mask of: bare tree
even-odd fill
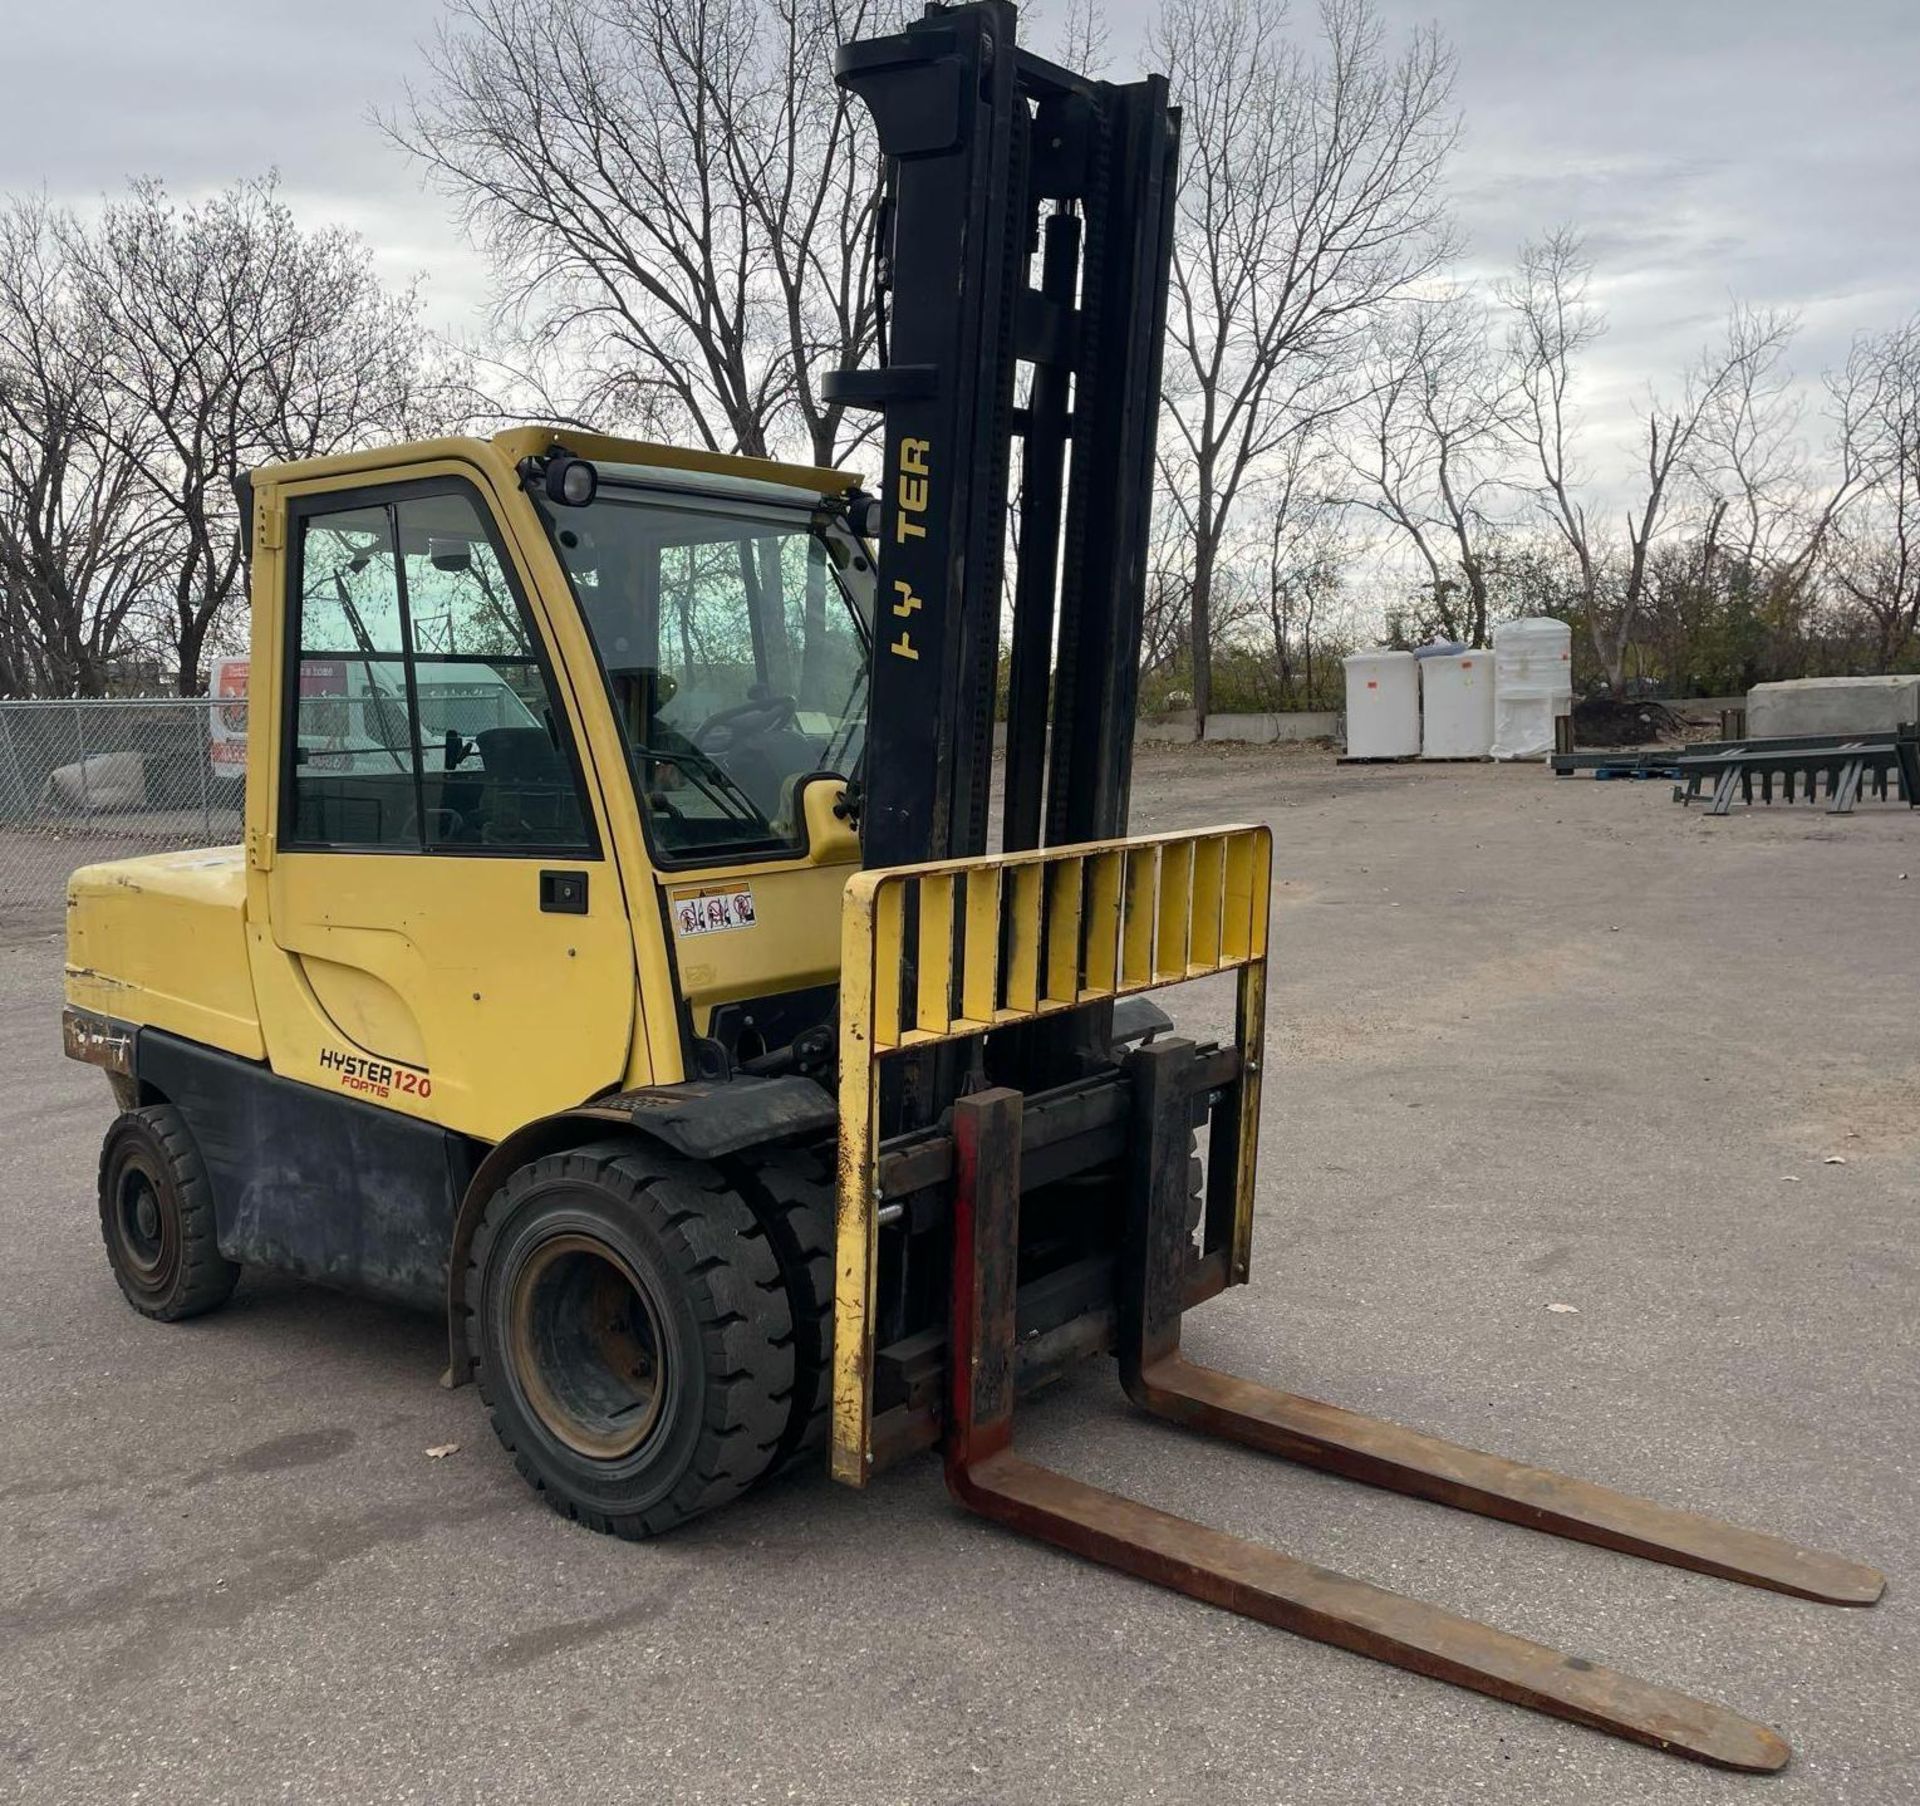
[[[1341,591],[1350,557],[1343,507],[1327,486],[1329,455],[1323,443],[1302,437],[1291,441],[1277,471],[1262,485],[1258,499],[1264,504],[1265,524],[1260,560],[1267,627],[1271,638],[1276,707],[1315,706],[1315,635]]]
[[[1888,333],[1856,340],[1844,371],[1830,382],[1836,417],[1836,445],[1843,469],[1859,472],[1855,504],[1841,514],[1831,538],[1829,568],[1845,594],[1873,625],[1875,670],[1889,671],[1899,659],[1920,650],[1920,314]]]
[[[1694,484],[1707,503],[1707,525],[1700,538],[1706,563],[1717,557],[1752,583],[1764,579],[1777,609],[1798,612],[1846,513],[1871,493],[1898,435],[1885,432],[1885,407],[1891,399],[1898,414],[1901,356],[1884,354],[1898,339],[1857,338],[1844,368],[1827,376],[1830,432],[1825,457],[1817,466],[1810,455],[1804,409],[1786,359],[1791,327],[1735,361],[1728,381],[1705,409],[1691,462]]]
[[[884,0],[768,0],[776,47],[758,104],[742,110],[732,145],[735,179],[753,200],[779,288],[792,405],[804,431],[808,453],[815,466],[832,467],[844,453],[843,438],[864,442],[878,422],[863,413],[849,423],[844,407],[821,398],[819,376],[830,370],[857,366],[872,346],[878,319],[874,264],[875,218],[880,199],[878,154],[863,105],[829,78],[834,51],[842,44],[890,27],[900,9]]]
[[[1091,78],[1103,76],[1111,62],[1112,29],[1099,0],[1067,0],[1066,12],[1056,36],[1055,54],[1062,65]],[[1031,15],[1036,9],[1030,7],[1026,10]]]
[[[428,354],[414,293],[388,294],[377,281],[365,244],[344,230],[301,231],[269,180],[242,183],[198,205],[177,207],[157,181],[138,181],[127,199],[109,205],[91,229],[67,222],[60,241],[73,270],[77,306],[97,328],[106,402],[97,424],[165,513],[173,546],[162,622],[183,695],[198,691],[201,652],[216,619],[239,587],[243,565],[242,525],[231,486],[236,473],[258,462],[326,455],[374,437],[415,433],[440,424],[450,393]]]
[[[77,302],[60,239],[69,226],[41,199],[21,199],[0,210],[0,694],[95,695],[102,692],[131,613],[144,588],[157,578],[168,550],[165,521],[141,475],[138,450],[144,423],[110,383],[101,320]]]
[[[1191,627],[1197,733],[1210,707],[1216,580],[1236,505],[1263,463],[1350,398],[1346,386],[1374,311],[1430,276],[1449,256],[1441,180],[1459,129],[1451,105],[1453,59],[1435,33],[1422,31],[1396,55],[1367,0],[1323,0],[1316,57],[1287,37],[1285,10],[1271,0],[1165,0],[1149,44],[1184,110],[1181,188],[1177,208],[1166,388],[1170,432],[1161,435],[1167,494],[1192,539]]]
[[[1170,668],[1190,645],[1191,561],[1192,541],[1176,511],[1164,506],[1154,509],[1138,662],[1143,672]]]
[[[1687,460],[1689,472],[1710,507],[1708,539],[1749,568],[1799,563],[1803,542],[1820,535],[1832,508],[1844,502],[1845,485],[1808,513],[1811,479],[1802,428],[1803,414],[1785,358],[1791,329],[1757,345],[1752,356],[1735,356],[1726,381],[1707,397]],[[1734,334],[1750,323],[1750,316],[1736,315]]]
[[[1411,300],[1384,311],[1375,328],[1365,392],[1347,421],[1343,441],[1356,505],[1385,521],[1410,547],[1426,576],[1433,624],[1445,637],[1484,646],[1490,616],[1490,556],[1499,531],[1500,501],[1511,493],[1512,396],[1508,375],[1495,348],[1487,306],[1469,291],[1455,287],[1433,297]]]
[[[577,362],[585,376],[580,407],[671,436],[689,432],[710,448],[764,455],[797,438],[817,463],[832,463],[847,423],[842,408],[819,397],[820,371],[858,363],[872,342],[876,317],[871,265],[879,164],[862,109],[830,79],[834,46],[882,26],[880,0],[458,0],[428,54],[433,80],[386,129],[424,164],[492,257],[499,323],[535,352]]]
[[[1584,475],[1572,446],[1581,424],[1573,389],[1582,356],[1605,332],[1605,319],[1588,298],[1593,267],[1576,232],[1564,228],[1523,246],[1515,276],[1498,291],[1512,314],[1510,353],[1520,397],[1519,428],[1535,468],[1537,502],[1574,562],[1577,599],[1591,612],[1595,607],[1602,579],[1601,552],[1589,527],[1587,509],[1575,490]],[[1598,622],[1593,622],[1594,646],[1604,661]],[[1608,675],[1617,681],[1618,653]]]
[[[1786,315],[1735,306],[1723,342],[1702,352],[1671,402],[1652,394],[1643,420],[1644,446],[1631,502],[1623,513],[1624,543],[1610,538],[1607,517],[1597,514],[1587,498],[1587,478],[1572,449],[1581,424],[1577,398],[1580,357],[1604,331],[1604,319],[1589,299],[1592,267],[1576,234],[1563,230],[1523,247],[1517,273],[1500,291],[1512,314],[1511,348],[1520,400],[1519,429],[1534,467],[1537,504],[1570,553],[1577,573],[1576,596],[1598,661],[1610,685],[1621,687],[1627,651],[1654,579],[1653,551],[1670,526],[1698,460],[1708,422],[1725,417],[1732,396],[1760,384],[1791,339],[1795,323]],[[1723,498],[1708,512],[1709,547],[1727,513]]]

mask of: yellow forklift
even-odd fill
[[[657,1534],[802,1460],[851,1485],[935,1445],[965,1506],[1069,1550],[1305,1635],[1714,1764],[1770,1771],[1788,1746],[1764,1726],[1063,1477],[1013,1451],[1015,1400],[1079,1360],[1109,1354],[1141,1408],[1261,1449],[1462,1508],[1809,1599],[1867,1605],[1883,1588],[1872,1570],[1228,1377],[1180,1354],[1182,1313],[1248,1276],[1263,1054],[1270,835],[1251,826],[1125,837],[1178,130],[1164,80],[1092,82],[1021,49],[1006,0],[975,0],[840,52],[835,76],[870,108],[887,164],[880,258],[889,317],[876,368],[829,374],[830,393],[882,413],[882,481],[539,426],[258,469],[240,483],[250,528],[252,623],[244,846],[95,865],[71,879],[65,1048],[106,1070],[121,1106],[99,1163],[100,1218],[113,1273],[136,1311],[169,1322],[217,1308],[248,1264],[446,1312],[450,1384],[476,1380],[502,1444],[551,1505],[596,1530]],[[1235,987],[1235,1034],[1220,1044],[1180,1037],[1148,993],[1199,978]],[[990,852],[995,690],[1008,527],[1018,535],[999,851]]]

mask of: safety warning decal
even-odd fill
[[[670,904],[676,932],[682,938],[754,926],[757,919],[753,895],[749,886],[740,886],[677,890],[670,893]]]

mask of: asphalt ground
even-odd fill
[[[624,1546],[563,1523],[527,1492],[495,1445],[473,1390],[443,1393],[435,1321],[254,1275],[222,1313],[181,1328],[146,1324],[121,1303],[98,1244],[93,1165],[111,1105],[100,1075],[59,1058],[57,922],[16,913],[0,933],[0,1236],[0,1799],[71,1801],[1249,1802],[1905,1803],[1920,1797],[1916,1256],[1920,1251],[1920,815],[1871,805],[1848,820],[1783,808],[1707,822],[1653,786],[1554,780],[1538,769],[1339,767],[1320,754],[1174,752],[1144,757],[1135,784],[1139,827],[1264,818],[1276,828],[1275,960],[1254,1281],[1191,1317],[1189,1351],[1249,1376],[1875,1562],[1891,1583],[1875,1610],[1826,1608],[1628,1559],[1364,1488],[1135,1417],[1102,1362],[1022,1408],[1023,1448],[1074,1474],[1752,1715],[1791,1738],[1795,1762],[1770,1780],[1717,1773],[1249,1623],[1050,1551],[959,1513],[926,1458],[853,1495],[812,1476],[778,1483],[654,1545]]]

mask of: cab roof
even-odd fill
[[[859,474],[693,448],[677,447],[550,424],[531,424],[501,431],[487,439],[459,436],[385,446],[292,463],[269,465],[251,474],[254,482],[274,485],[365,470],[387,470],[395,465],[454,458],[491,468],[496,476],[508,475],[526,458],[541,455],[559,446],[598,464],[635,466],[684,474],[696,489],[702,476],[765,484],[818,497],[843,494],[860,486]]]

